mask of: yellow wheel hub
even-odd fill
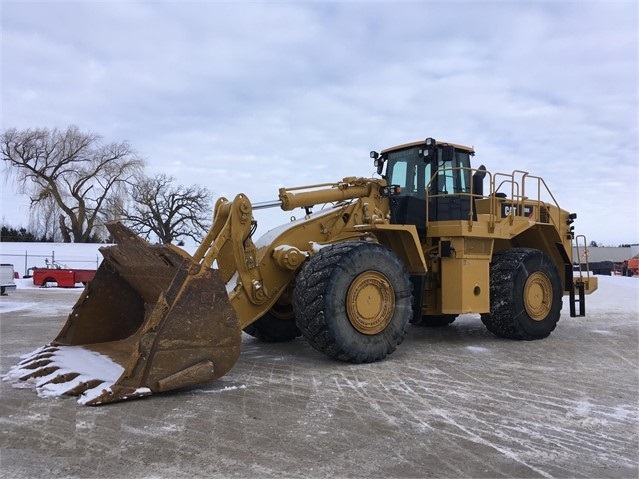
[[[530,318],[536,321],[541,321],[545,319],[551,311],[553,299],[552,285],[550,279],[544,274],[540,272],[534,272],[528,278],[524,286],[524,306]]]
[[[390,282],[386,276],[376,271],[367,271],[357,276],[348,288],[346,299],[346,309],[349,320],[354,328],[363,334],[374,335],[384,330],[392,320],[395,306],[394,291]]]

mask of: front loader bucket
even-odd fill
[[[92,280],[79,298],[60,333],[52,343],[27,355],[4,378],[33,380],[39,395],[46,396],[66,394],[81,396],[77,402],[90,405],[102,404],[190,386],[216,379],[230,370],[239,356],[241,339],[240,323],[231,305],[220,273],[195,262],[187,253],[171,245],[150,245],[120,223],[110,223],[108,228],[117,245],[100,249],[104,259]]]

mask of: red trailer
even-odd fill
[[[93,279],[96,270],[80,269],[64,269],[42,268],[33,268],[33,284],[39,286],[46,286],[47,283],[57,283],[58,287],[62,287],[66,288],[73,287],[78,283],[86,284]]]

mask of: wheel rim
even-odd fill
[[[348,288],[346,299],[346,309],[349,320],[354,328],[363,334],[374,335],[384,330],[392,320],[395,305],[394,290],[388,278],[380,272],[374,271],[367,271],[357,276]]]
[[[536,321],[541,321],[545,319],[551,311],[552,307],[553,294],[551,281],[546,275],[540,272],[535,272],[530,275],[525,284],[524,289],[524,306],[530,318]]]

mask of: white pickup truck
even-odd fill
[[[9,289],[16,289],[14,268],[12,264],[0,264],[0,295],[7,295],[6,291]]]

